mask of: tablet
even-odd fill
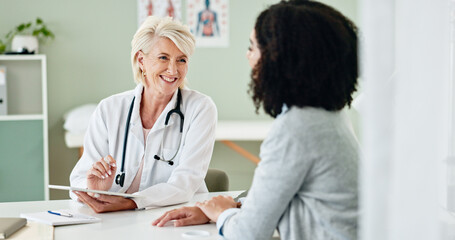
[[[50,189],[54,189],[63,190],[72,191],[89,192],[102,194],[116,196],[121,196],[127,198],[136,198],[145,197],[141,195],[136,195],[124,193],[112,192],[105,191],[99,190],[95,190],[83,188],[74,187],[57,185],[48,185],[49,190]]]

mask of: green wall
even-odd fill
[[[83,104],[96,103],[107,96],[130,89],[134,87],[130,64],[130,41],[137,28],[137,0],[98,0],[94,1],[82,0],[0,0],[0,34],[3,35],[20,23],[33,20],[37,17],[41,17],[55,33],[56,38],[45,45],[40,45],[40,52],[47,55],[48,65],[49,148],[50,184],[69,185],[69,175],[78,157],[78,149],[68,149],[64,143],[63,114],[73,108]],[[247,120],[270,119],[263,114],[256,115],[247,91],[250,70],[245,55],[249,42],[248,38],[256,16],[265,6],[279,1],[265,0],[231,0],[230,5],[230,46],[226,48],[211,48],[197,49],[190,61],[188,77],[189,87],[200,91],[212,97],[218,108],[219,120]],[[231,151],[218,142],[215,147],[212,167],[223,168],[229,173],[233,190],[247,188],[250,184],[255,166]],[[325,1],[356,21],[356,0]],[[259,152],[259,142],[239,142],[254,154]],[[51,199],[67,198],[67,192],[51,191]]]

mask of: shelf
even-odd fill
[[[44,120],[44,116],[41,114],[31,115],[27,115],[23,114],[25,115],[0,115],[0,121],[15,121],[20,120],[18,121],[25,120]]]
[[[41,54],[23,55],[8,55],[0,54],[0,61],[5,60],[38,60],[42,60],[46,58],[46,56]]]
[[[7,95],[6,102],[8,115],[32,115],[41,114],[46,115],[47,112],[45,108],[47,95],[46,92],[46,60],[45,55],[0,55],[0,66],[6,67],[6,91]]]
[[[3,177],[11,182],[18,183],[13,186],[9,183],[0,181],[0,201],[28,201],[49,200],[49,192],[47,188],[49,181],[48,125],[47,106],[47,60],[46,55],[40,54],[32,55],[0,55],[0,66],[6,67],[6,97],[7,115],[0,115],[0,159],[7,161],[0,161],[0,167]]]

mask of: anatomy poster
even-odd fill
[[[228,8],[229,4],[229,0],[187,0],[187,23],[196,38],[196,47],[229,47],[229,13]]]
[[[138,0],[138,27],[142,24],[147,17],[152,15],[162,17],[169,16],[182,22],[181,11],[182,0]]]

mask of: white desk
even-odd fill
[[[77,210],[82,213],[98,217],[103,220],[98,223],[76,225],[58,226],[54,228],[54,240],[67,240],[94,239],[98,240],[105,239],[111,240],[118,239],[136,240],[137,239],[187,239],[182,237],[182,233],[194,230],[202,230],[210,232],[210,237],[200,238],[204,240],[221,239],[216,228],[215,223],[193,226],[183,227],[174,227],[171,222],[160,228],[151,225],[151,222],[167,211],[185,205],[193,206],[195,202],[206,200],[221,194],[235,197],[243,191],[232,191],[230,192],[196,194],[190,202],[183,204],[160,208],[150,209],[138,211],[123,211],[110,213],[96,214],[88,207],[80,203],[70,200],[35,201],[31,202],[20,202],[0,203],[0,217],[19,217],[20,213],[30,213],[50,210],[67,209]]]

